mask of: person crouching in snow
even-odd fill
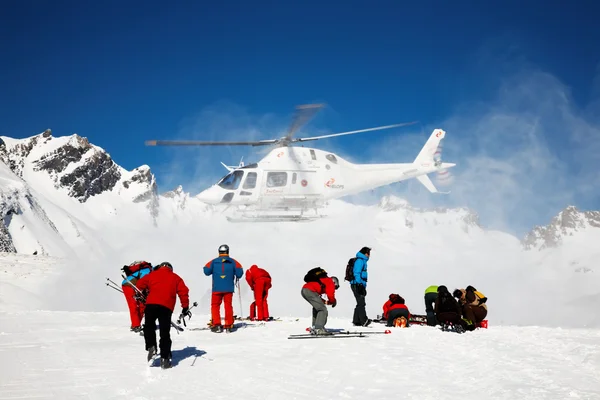
[[[172,342],[170,336],[171,320],[176,301],[176,296],[178,296],[182,310],[182,315],[188,315],[189,307],[189,290],[182,278],[173,272],[173,268],[171,264],[167,262],[163,262],[157,266],[151,274],[145,276],[136,283],[140,290],[148,290],[148,294],[146,302],[145,314],[144,335],[146,348],[149,362],[156,353],[156,319],[159,323],[160,335],[160,340],[159,344],[161,361],[161,368],[165,369],[171,367],[171,348]]]
[[[131,325],[130,330],[134,332],[142,332],[141,321],[144,315],[145,307],[144,301],[136,295],[136,290],[131,286],[136,284],[138,280],[152,271],[152,265],[145,261],[135,261],[128,265],[123,267],[122,270],[126,277],[122,282],[122,290],[128,305],[130,316]]]
[[[327,322],[328,312],[326,305],[330,305],[334,307],[338,304],[335,296],[335,292],[339,287],[339,280],[335,277],[328,277],[326,271],[319,267],[309,270],[304,279],[305,283],[301,290],[302,297],[313,307],[312,312],[312,325],[314,334],[319,335],[330,335],[331,333],[326,330],[325,326]],[[320,296],[323,294],[327,295],[327,301]]]
[[[461,305],[464,318],[468,324],[467,329],[470,330],[474,330],[477,325],[486,318],[488,312],[486,303],[487,301],[487,297],[470,285],[465,289],[454,289],[453,296],[457,298]]]
[[[462,328],[466,328],[466,324],[461,317],[461,307],[459,304],[450,293],[445,285],[440,285],[437,290],[438,296],[435,302],[434,311],[438,323],[445,325],[450,325],[461,326]]]
[[[383,317],[387,322],[387,326],[389,327],[393,326],[398,327],[409,327],[409,322],[410,314],[405,302],[404,298],[397,294],[390,294],[389,299],[383,306]]]
[[[269,315],[267,299],[269,289],[272,287],[270,274],[265,270],[256,265],[252,265],[249,270],[246,271],[246,280],[254,294],[254,301],[250,306],[250,311],[249,316],[250,320],[265,321],[269,319]]]
[[[211,331],[218,333],[223,332],[223,327],[227,332],[231,332],[234,322],[232,300],[236,282],[243,276],[243,269],[240,263],[229,256],[229,246],[225,244],[219,247],[219,256],[209,262],[204,266],[203,271],[206,276],[212,275],[211,320]],[[225,327],[221,325],[220,309],[222,301],[224,302],[225,314]]]

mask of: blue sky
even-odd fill
[[[448,132],[445,160],[457,162],[456,180],[481,169],[473,162],[492,159],[510,163],[516,149],[528,148],[543,160],[555,159],[561,169],[545,165],[541,173],[513,175],[512,187],[543,185],[521,199],[512,201],[511,209],[527,209],[525,224],[541,224],[570,202],[584,208],[600,208],[598,190],[572,190],[567,184],[572,176],[592,176],[591,164],[599,159],[595,152],[577,153],[593,147],[585,140],[597,136],[600,86],[600,34],[595,17],[600,14],[600,4],[593,2],[506,1],[493,6],[480,1],[447,2],[349,1],[340,2],[302,1],[159,2],[21,1],[3,5],[0,24],[2,62],[0,66],[0,135],[25,138],[51,128],[56,136],[77,133],[107,150],[118,163],[128,169],[147,163],[153,169],[163,192],[181,182],[194,193],[226,172],[217,162],[237,163],[241,155],[253,156],[249,149],[180,149],[144,147],[146,139],[215,139],[266,138],[282,136],[295,105],[317,101],[329,104],[302,133],[343,131],[419,119],[420,124],[413,128],[320,142],[317,147],[333,149],[357,162],[411,161],[432,127],[444,127]],[[433,200],[411,183],[383,189],[375,195],[394,191],[422,204],[466,205],[480,211],[485,223],[518,231],[523,229],[511,222],[508,207],[501,223],[494,221],[492,205],[512,194],[504,190],[493,199],[458,184],[459,196]],[[479,124],[497,120],[489,114],[497,112],[520,121],[536,120],[539,131],[531,143],[509,140],[491,144],[479,142]],[[381,151],[380,141],[393,142],[403,134],[415,140],[391,153]],[[564,186],[553,186],[557,172]],[[560,192],[569,191],[569,196],[554,197]],[[539,98],[528,94],[548,91]],[[468,176],[489,183],[489,178]],[[525,161],[539,170],[541,164]],[[533,184],[531,178],[546,182]]]

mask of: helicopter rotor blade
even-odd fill
[[[307,104],[303,105],[296,106],[296,111],[291,124],[285,137],[285,139],[289,141],[293,136],[298,129],[304,125],[321,109],[326,105],[323,104]]]
[[[319,136],[293,139],[292,142],[301,142],[310,141],[327,138],[340,136],[353,134],[371,131],[374,131],[394,128],[397,127],[412,125],[417,123],[419,121],[412,121],[414,122],[405,123],[390,125],[376,127],[359,130],[344,132],[331,134]]]
[[[277,140],[249,141],[239,141],[241,142],[233,141],[229,142],[225,141],[221,142],[215,141],[189,141],[167,140],[151,140],[145,142],[146,145],[151,146],[229,146],[240,145],[257,146],[261,146],[275,144]]]

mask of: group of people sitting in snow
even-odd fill
[[[411,315],[403,297],[396,293],[390,294],[387,301],[383,305],[383,313],[375,322],[385,323],[388,327],[408,327],[411,323],[426,324],[431,326],[440,325],[445,329],[460,331],[473,330],[479,327],[488,327],[484,322],[487,315],[486,297],[472,286],[468,286],[464,289],[455,289],[451,295],[445,285],[428,287],[425,291],[425,297],[426,315]],[[336,306],[335,290],[339,289],[339,280],[336,276],[329,277],[324,269],[317,267],[309,271],[304,278],[305,282],[301,292],[303,298],[313,306],[313,330],[315,334],[321,335],[331,334],[325,329],[328,313],[326,305]],[[369,326],[373,321],[367,317],[366,302],[368,275],[368,262],[370,258],[372,248],[364,247],[347,263],[345,280],[349,282],[352,291],[356,300],[353,318],[353,326]],[[327,300],[322,299],[321,295],[326,295]]]
[[[137,261],[123,267],[124,279],[121,286],[127,302],[130,313],[132,332],[143,332],[149,361],[157,355],[156,322],[159,321],[161,368],[171,367],[171,342],[170,335],[171,319],[178,296],[182,309],[180,318],[190,317],[189,290],[183,279],[173,272],[173,266],[167,261],[153,267],[148,261]],[[446,286],[431,286],[425,291],[426,321],[428,325],[445,325],[458,326],[468,330],[474,330],[487,315],[486,297],[469,285],[466,289],[456,289],[451,296]],[[204,274],[212,277],[211,317],[210,328],[213,332],[233,331],[234,321],[232,301],[234,291],[244,273],[242,265],[229,256],[229,245],[221,245],[218,250],[218,256],[206,263],[203,269]],[[335,292],[341,286],[336,276],[329,277],[323,268],[317,267],[312,269],[305,275],[300,294],[312,307],[312,333],[319,335],[331,334],[325,327],[328,316],[327,306],[336,307],[337,303]],[[372,248],[364,247],[348,263],[345,276],[356,300],[353,318],[354,326],[368,326],[374,321],[366,316],[366,302],[368,275],[367,267]],[[253,264],[245,273],[246,280],[254,294],[254,301],[250,306],[250,320],[267,321],[272,319],[269,315],[267,297],[272,286],[270,273]],[[389,326],[407,327],[412,323],[422,323],[425,316],[411,315],[401,295],[393,293],[383,305],[383,315],[375,321],[382,322]],[[223,324],[220,313],[221,304],[224,304],[225,316]],[[146,323],[140,324],[144,317]]]

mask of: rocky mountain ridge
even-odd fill
[[[586,230],[590,229],[594,230],[600,228],[600,211],[581,211],[574,206],[570,205],[560,212],[551,220],[549,224],[542,226],[535,226],[530,232],[526,234],[522,241],[523,247],[528,250],[537,249],[555,248],[561,245],[566,237],[571,237]]]

